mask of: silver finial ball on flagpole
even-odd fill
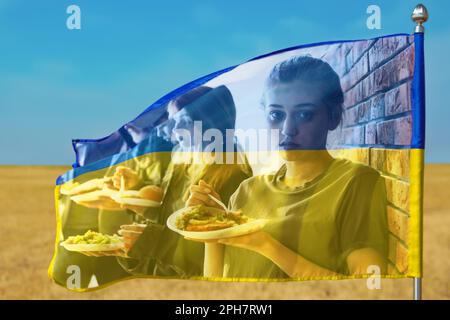
[[[416,33],[422,33],[426,30],[425,29],[423,25],[428,19],[429,15],[427,10],[426,7],[422,4],[418,4],[414,9],[412,14],[411,17],[413,21],[417,23],[415,30]]]

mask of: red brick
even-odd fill
[[[368,144],[376,144],[376,123],[370,123],[366,125],[365,130],[365,143]]]
[[[355,155],[354,161],[362,163],[366,165],[369,165],[369,154],[370,150],[367,148],[357,148],[356,157]]]
[[[366,51],[375,40],[368,40],[366,41],[360,41],[353,43],[351,51],[353,52],[353,57],[356,57],[357,60],[362,54],[362,53]]]
[[[348,72],[348,83],[345,84],[349,87],[351,87],[361,80],[368,72],[368,60],[367,55],[365,55],[361,57],[361,58]]]
[[[362,83],[360,83],[362,87],[361,90],[361,99],[365,99],[370,97],[371,96],[376,92],[372,91],[373,85],[372,86],[373,79],[373,75],[369,75],[360,82]]]
[[[398,145],[411,145],[412,131],[411,116],[407,116],[395,120],[395,144]]]
[[[405,49],[404,51],[400,52],[397,56],[380,67],[375,69],[371,76],[370,82],[371,88],[367,91],[373,93],[390,88],[397,84],[399,82],[403,80],[413,76],[414,60],[413,62],[414,53],[411,46]]]
[[[385,171],[390,174],[398,176],[409,180],[410,156],[410,149],[400,149],[396,150],[392,149],[386,151]]]
[[[398,242],[396,250],[396,266],[400,273],[406,273],[408,270],[408,249],[402,243]]]
[[[396,65],[396,75],[398,76],[397,81],[400,81],[413,76],[414,72],[414,48],[413,46],[409,46],[396,57],[394,61],[395,61]]]
[[[354,62],[354,54],[353,50],[351,50],[347,52],[345,56],[345,60],[346,72],[349,72],[353,66]]]
[[[369,165],[369,149],[367,148],[349,148],[345,149],[342,149],[330,150],[330,154],[331,153],[333,157],[343,158],[348,159],[354,162],[362,163],[368,165]]]
[[[394,145],[410,145],[411,141],[412,128],[411,125],[411,117],[409,116],[377,123],[377,144]]]
[[[353,88],[346,92],[344,92],[344,108],[348,108],[354,105],[356,100],[355,97],[355,91],[354,93],[355,88]]]
[[[389,235],[388,248],[388,260],[392,262],[395,266],[396,263],[396,259],[397,247],[398,240],[392,235]]]
[[[379,94],[371,99],[370,102],[370,114],[369,119],[371,120],[379,118],[384,116],[385,108],[385,101],[384,94]]]
[[[377,144],[392,145],[394,145],[395,139],[395,124],[394,120],[389,120],[391,121],[386,121],[377,123],[377,135],[376,133],[377,140]]]
[[[407,82],[398,87],[391,90],[386,93],[385,96],[386,115],[392,115],[411,110],[411,103],[410,84],[411,83]]]
[[[401,273],[406,273],[408,269],[408,248],[404,245],[397,239],[393,235],[389,235],[388,260],[395,265],[396,269]]]
[[[387,199],[390,203],[406,212],[409,212],[409,184],[405,182],[395,179],[389,177],[385,177],[386,189]]]
[[[353,125],[358,122],[357,121],[358,107],[359,106],[356,106],[345,110],[343,116],[343,123],[344,127],[347,127]]]
[[[371,148],[370,151],[370,166],[380,171],[385,171],[385,162],[386,157],[385,152],[386,154],[386,149]]]
[[[368,121],[370,117],[371,105],[371,101],[365,101],[367,102],[361,103],[358,107],[358,112],[357,117],[358,123],[366,122]]]
[[[345,110],[344,115],[344,126],[349,126],[360,123],[366,122],[369,120],[370,108],[370,101],[366,101],[366,102],[360,104],[356,106],[349,109]]]
[[[407,45],[407,40],[405,36],[400,36],[396,37],[378,39],[369,51],[370,70],[372,70],[382,62],[388,59],[401,49]]]
[[[384,65],[376,69],[373,74],[374,75],[373,82],[373,89],[372,87],[373,92],[376,92],[384,90],[390,87],[397,82],[397,66],[398,64],[396,59],[390,61]]]
[[[370,159],[371,159],[370,164],[372,167],[387,174],[397,176],[407,180],[409,180],[409,173],[410,149],[391,149],[371,148]]]
[[[408,241],[408,237],[409,219],[407,215],[399,210],[396,209],[391,206],[387,206],[388,226],[390,232],[391,232],[406,243]]]
[[[344,144],[351,145],[359,145],[364,144],[364,126],[356,126],[352,127],[343,129]]]
[[[368,40],[366,41],[360,41],[346,44],[349,49],[346,53],[345,55],[345,59],[346,71],[349,72],[354,65],[356,61],[358,61],[361,57],[363,53],[367,50],[373,41],[374,40]]]
[[[347,52],[349,49],[345,43],[342,44],[337,46],[330,47],[330,48],[324,56],[323,59],[327,61],[341,78],[346,72],[345,55],[346,57]]]
[[[344,104],[346,108],[348,108],[355,105],[360,102],[363,98],[363,91],[362,83],[359,83],[356,85],[351,89],[345,93],[345,99]]]
[[[340,81],[342,89],[344,93],[348,91],[351,87],[350,82],[350,75],[348,74],[343,75],[345,76],[340,77]]]

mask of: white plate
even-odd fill
[[[173,231],[178,233],[186,238],[190,238],[196,240],[214,240],[233,237],[240,236],[252,233],[261,230],[266,224],[268,220],[266,219],[257,219],[251,220],[243,224],[228,228],[210,231],[187,231],[178,229],[176,225],[176,221],[178,217],[190,208],[183,208],[173,213],[167,220],[167,226]]]
[[[162,203],[146,199],[129,197],[121,197],[120,194],[115,194],[110,197],[116,202],[120,204],[131,205],[145,207],[160,207]]]
[[[77,203],[82,202],[86,202],[97,201],[103,198],[109,198],[111,194],[111,191],[107,190],[96,190],[98,191],[93,191],[77,195],[71,196],[70,199],[75,202]]]
[[[63,241],[61,244],[65,249],[69,251],[80,252],[86,252],[107,251],[113,251],[118,250],[124,248],[124,243],[122,242],[110,244],[67,244]]]
[[[123,210],[117,202],[110,197],[113,193],[118,191],[110,190],[99,190],[87,193],[73,196],[70,197],[71,200],[78,204],[89,208],[102,209],[116,211],[121,211]]]
[[[97,190],[101,190],[106,182],[111,180],[110,176],[105,178],[98,178],[86,181],[87,182],[81,183],[76,182],[68,183],[64,184],[62,188],[61,186],[60,192],[61,194],[66,195],[72,196],[73,195],[79,195],[91,192]]]

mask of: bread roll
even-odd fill
[[[161,202],[163,198],[163,191],[160,187],[153,185],[149,185],[151,186],[146,186],[140,189],[139,191],[139,195],[142,199],[146,199],[158,202]]]

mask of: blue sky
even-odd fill
[[[99,138],[109,134],[136,116],[159,97],[185,83],[216,70],[240,63],[255,56],[286,47],[312,42],[369,38],[392,33],[412,32],[414,26],[410,19],[410,14],[417,1],[369,1],[341,0],[289,1],[217,0],[167,1],[48,0],[42,1],[0,0],[0,164],[70,164],[75,160],[71,145],[71,138]],[[450,69],[448,58],[450,50],[450,1],[424,1],[430,12],[426,38],[427,123],[427,162],[450,162],[450,92],[448,88]],[[366,26],[366,10],[369,4],[380,5],[382,17],[382,30],[369,30]],[[81,7],[82,30],[68,30],[66,26],[66,8],[72,3]]]

